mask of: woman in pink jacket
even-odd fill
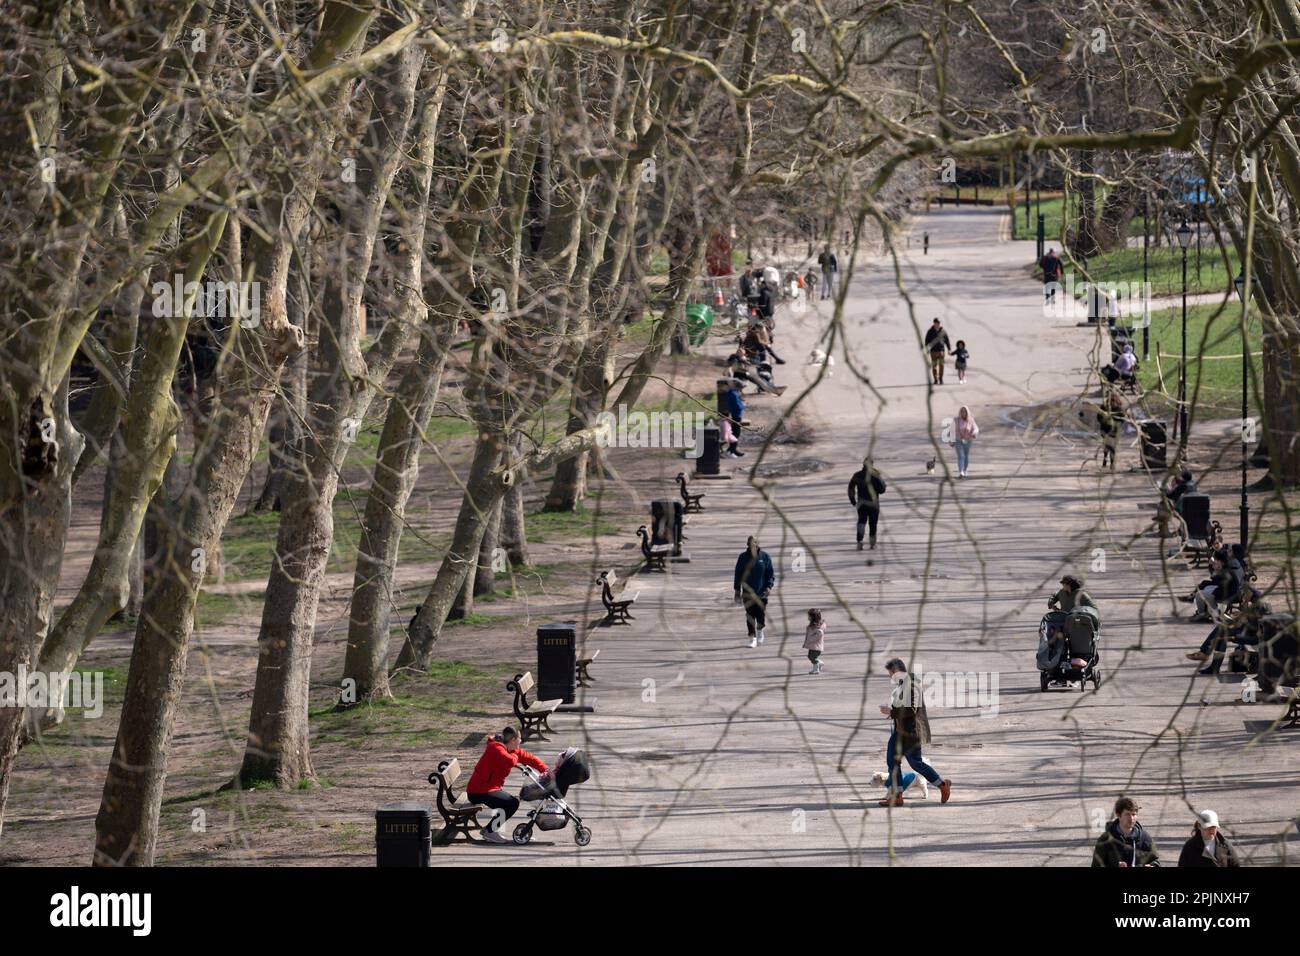
[[[968,471],[970,448],[972,443],[979,433],[979,429],[973,416],[967,406],[962,406],[959,411],[958,416],[954,421],[954,435],[959,477],[967,477]]]

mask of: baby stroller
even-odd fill
[[[1094,608],[1083,605],[1070,612],[1055,610],[1049,612],[1041,619],[1036,663],[1040,673],[1040,690],[1046,693],[1052,684],[1071,685],[1077,682],[1081,692],[1086,689],[1087,682],[1092,681],[1095,690],[1100,687],[1101,675],[1099,667],[1098,639],[1100,627],[1099,616]]]
[[[570,787],[587,781],[591,776],[584,752],[570,747],[562,755],[550,772],[542,776],[531,768],[521,765],[517,767],[533,780],[521,790],[520,799],[526,802],[540,802],[513,831],[513,842],[518,845],[526,845],[531,841],[534,828],[550,831],[564,829],[571,819],[575,825],[574,843],[579,846],[586,846],[591,842],[592,830],[584,827],[581,819],[568,805],[565,798]]]

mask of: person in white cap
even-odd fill
[[[1192,835],[1185,844],[1181,852],[1178,863],[1178,867],[1235,867],[1240,865],[1230,844],[1219,828],[1219,820],[1216,812],[1212,810],[1204,810],[1198,814]]]

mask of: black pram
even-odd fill
[[[592,830],[584,827],[581,819],[567,804],[566,799],[569,788],[590,780],[590,769],[584,752],[575,748],[570,748],[561,754],[554,767],[544,776],[523,765],[517,767],[533,780],[520,791],[520,800],[531,803],[541,801],[513,831],[513,841],[520,846],[531,842],[534,828],[546,831],[563,829],[571,819],[575,825],[574,841],[579,847],[590,844]]]
[[[1040,674],[1040,688],[1045,693],[1052,684],[1068,686],[1078,682],[1080,691],[1084,690],[1088,681],[1092,681],[1096,690],[1100,684],[1098,641],[1100,626],[1099,615],[1095,609],[1085,605],[1068,612],[1056,610],[1050,611],[1042,618],[1036,661]]]

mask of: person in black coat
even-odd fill
[[[855,506],[857,513],[856,538],[858,551],[863,550],[864,534],[869,524],[870,534],[870,549],[875,550],[879,515],[879,499],[886,489],[886,484],[883,478],[873,465],[872,459],[868,457],[864,459],[862,468],[851,477],[848,486],[848,496],[851,504]]]
[[[1238,867],[1240,864],[1232,847],[1220,830],[1217,812],[1206,809],[1199,814],[1191,836],[1184,845],[1178,861],[1178,867],[1194,867],[1215,868]]]
[[[924,346],[929,355],[932,384],[943,384],[943,379],[946,354],[951,351],[951,343],[947,332],[942,326],[940,319],[936,317],[924,338]]]
[[[1115,817],[1097,840],[1094,847],[1092,866],[1115,868],[1151,867],[1160,866],[1157,850],[1150,834],[1136,821],[1140,808],[1132,798],[1122,797],[1117,800],[1114,809]]]

